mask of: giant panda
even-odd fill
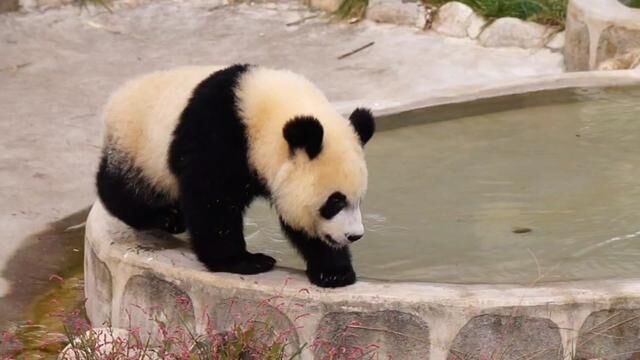
[[[305,260],[309,281],[321,287],[346,286],[356,281],[348,245],[364,235],[360,206],[367,188],[367,168],[362,147],[372,137],[375,127],[374,118],[368,109],[356,108],[347,120],[335,110],[320,90],[304,77],[293,72],[252,65],[234,65],[229,67],[207,66],[191,66],[156,72],[131,80],[113,94],[104,111],[104,144],[96,182],[99,199],[110,213],[131,227],[139,230],[160,229],[173,233],[188,231],[196,257],[211,271],[250,274],[265,272],[275,267],[275,259],[264,254],[247,252],[243,232],[243,217],[245,210],[256,197],[267,197],[277,212],[283,231]]]

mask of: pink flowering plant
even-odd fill
[[[186,360],[282,360],[298,358],[308,344],[299,344],[297,335],[302,326],[298,323],[309,315],[304,301],[287,300],[280,296],[274,296],[256,303],[231,298],[223,310],[211,311],[205,308],[198,318],[203,320],[202,330],[196,332],[194,310],[189,297],[178,296],[170,307],[174,316],[167,316],[163,309],[156,306],[147,307],[133,306],[127,314],[128,325],[123,328],[117,328],[105,323],[94,329],[86,318],[83,305],[68,311],[54,299],[51,311],[45,315],[48,324],[56,323],[56,331],[51,331],[50,327],[30,322],[22,323],[0,333],[0,359],[39,358],[50,358],[54,354],[63,359],[104,360],[153,360],[157,359]],[[355,337],[350,331],[359,324],[347,324],[343,332],[330,339],[315,338],[309,350],[319,354],[323,360],[377,359],[378,347],[374,344],[363,347],[349,345]],[[286,314],[287,321],[276,321],[277,314]],[[136,326],[141,320],[147,322],[146,330]],[[301,299],[310,291],[303,289],[299,291]]]

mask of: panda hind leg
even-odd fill
[[[129,171],[114,169],[107,166],[107,158],[103,157],[99,167],[96,182],[98,194],[102,203],[110,213],[134,229],[141,230],[159,229],[172,234],[183,233],[186,229],[182,212],[177,204],[171,203],[161,194],[151,191],[138,174],[133,174]]]
[[[153,209],[148,217],[147,222],[150,228],[160,229],[172,234],[179,234],[187,231],[182,212],[176,204],[172,206],[167,206]]]

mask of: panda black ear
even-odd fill
[[[373,135],[375,131],[375,123],[374,118],[370,110],[366,108],[356,108],[352,113],[349,118],[350,121],[360,139],[361,145],[365,145],[370,139]]]
[[[319,121],[314,116],[297,116],[286,123],[283,129],[283,135],[288,143],[292,153],[297,149],[304,149],[311,160],[318,156],[322,149],[323,133],[323,128]]]

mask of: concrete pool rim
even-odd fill
[[[406,347],[428,352],[429,359],[446,359],[455,347],[465,347],[470,338],[482,338],[487,315],[492,322],[504,323],[503,318],[516,316],[523,319],[524,332],[544,332],[542,339],[533,335],[531,344],[521,345],[531,350],[546,344],[560,344],[563,352],[574,349],[585,324],[603,311],[626,311],[640,314],[640,279],[585,280],[564,282],[534,282],[527,284],[459,284],[376,280],[360,278],[355,285],[339,289],[323,289],[312,286],[300,271],[279,268],[267,273],[251,276],[207,272],[190,252],[182,252],[183,248],[162,247],[153,244],[154,234],[138,234],[107,214],[100,203],[96,201],[86,222],[85,252],[85,291],[87,298],[87,313],[95,327],[107,321],[116,326],[127,326],[124,314],[133,298],[140,305],[163,300],[164,293],[183,294],[189,298],[197,315],[211,303],[215,304],[225,299],[237,298],[257,302],[275,295],[286,299],[304,301],[312,310],[295,337],[299,343],[312,341],[323,324],[336,322],[335,316],[359,316],[366,320],[392,327],[399,322],[409,322],[413,328],[426,332],[424,341],[398,346],[394,353],[406,356]],[[510,95],[564,89],[611,87],[640,85],[640,71],[618,71],[565,74],[461,89],[455,97],[455,91],[393,108],[375,110],[376,115],[391,121],[397,113],[407,114],[426,106],[448,106]],[[318,354],[306,349],[302,358],[318,358]],[[202,324],[194,318],[195,328],[202,328]],[[136,319],[142,327],[150,326],[142,320]],[[274,311],[287,322],[287,316]]]

